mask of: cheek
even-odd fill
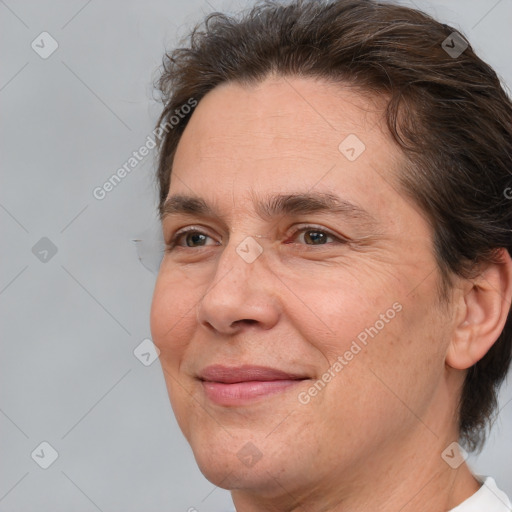
[[[197,300],[194,290],[186,286],[182,278],[163,277],[160,273],[156,282],[152,300],[150,316],[150,325],[153,341],[161,352],[161,359],[167,362],[178,361],[182,351],[186,348],[187,340],[191,337],[186,335],[192,328],[196,313],[194,305]],[[168,358],[172,353],[172,359]]]
[[[316,285],[306,287],[299,293],[297,282],[296,295],[302,299],[290,302],[285,313],[293,319],[302,335],[323,357],[324,371],[342,356],[344,368],[349,366],[351,379],[358,381],[358,386],[369,381],[375,383],[375,374],[401,389],[410,389],[412,394],[421,392],[421,387],[432,387],[434,380],[441,375],[444,360],[443,351],[444,332],[435,308],[435,289],[433,280],[427,280],[416,292],[411,294],[407,279],[400,280],[393,273],[360,265],[344,271],[340,268],[337,273],[328,268],[323,279],[320,275],[308,282]]]
[[[391,285],[391,277],[383,272],[371,271],[370,266],[358,263],[344,265],[335,269],[327,267],[312,274],[306,283],[297,281],[290,287],[294,293],[287,302],[285,315],[291,318],[304,338],[324,355],[326,359],[331,362],[349,350],[353,341],[358,341],[362,349],[369,340],[379,337],[389,329],[389,325],[396,322],[401,310],[399,290]]]
[[[367,359],[361,358],[360,375],[365,375],[376,391],[375,395],[383,403],[388,402],[389,410],[405,421],[414,420],[414,415],[411,416],[408,407],[421,417],[426,411],[443,377],[444,369],[444,346],[448,335],[440,319],[441,314],[436,310],[433,293],[426,287],[420,293],[409,295],[405,292],[399,294],[400,311],[373,337],[369,337],[366,349]],[[378,329],[383,325],[375,322],[374,327]]]
[[[194,413],[190,396],[189,382],[180,375],[180,366],[186,354],[188,343],[192,336],[194,326],[196,309],[191,307],[194,302],[193,292],[184,286],[183,280],[171,279],[167,276],[163,277],[159,273],[153,294],[150,315],[150,325],[153,341],[160,351],[159,357],[165,380],[168,394],[176,419],[186,438],[189,439],[189,422]]]

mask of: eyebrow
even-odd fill
[[[324,212],[358,220],[372,225],[376,223],[375,219],[369,212],[358,205],[331,193],[325,192],[307,192],[309,193],[280,194],[267,197],[259,201],[255,201],[255,208],[258,215],[263,219],[267,220],[280,216],[295,216],[307,214]],[[160,210],[160,217],[161,221],[170,216],[178,215],[210,217],[220,219],[221,215],[215,207],[210,205],[201,197],[190,195],[173,195],[166,199]]]

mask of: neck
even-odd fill
[[[232,491],[232,496],[237,512],[327,512],[365,512],[377,510],[381,512],[442,512],[451,510],[479,490],[480,485],[464,462],[455,470],[442,459],[441,454],[455,437],[436,438],[434,433],[423,425],[419,425],[417,431],[407,438],[393,440],[376,455],[364,458],[364,462],[348,467],[339,466],[314,482],[314,475],[306,475],[307,481],[295,484],[280,482],[278,477],[273,477],[270,487],[274,487],[272,495],[265,496],[240,489]]]

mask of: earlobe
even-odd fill
[[[510,311],[512,291],[512,259],[506,249],[500,249],[499,258],[495,263],[489,263],[477,278],[466,281],[463,293],[460,297],[461,305],[460,313],[446,356],[446,362],[450,367],[461,370],[469,368],[483,358],[498,338],[504,328],[507,317]]]

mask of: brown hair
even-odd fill
[[[197,102],[219,84],[231,81],[248,84],[258,83],[271,73],[283,76],[307,76],[355,86],[364,91],[389,98],[385,117],[391,134],[402,149],[407,163],[398,177],[404,189],[426,212],[434,231],[434,249],[442,279],[441,297],[446,299],[453,274],[470,278],[482,263],[495,261],[498,248],[512,249],[512,207],[504,192],[512,185],[512,106],[495,72],[475,54],[470,45],[458,56],[450,55],[441,44],[456,30],[417,10],[370,0],[296,0],[290,3],[261,2],[236,18],[214,12],[192,30],[188,44],[165,55],[162,74],[157,82],[164,108],[157,125],[168,129],[159,144],[158,182],[160,215],[169,190],[173,160],[177,145],[192,113],[182,116],[178,124],[170,123],[172,116],[192,98]],[[471,452],[482,447],[490,421],[497,404],[497,392],[510,366],[512,347],[512,321],[509,313],[503,332],[488,353],[467,372],[458,410],[461,441]],[[448,39],[450,48],[454,45],[453,39]]]

